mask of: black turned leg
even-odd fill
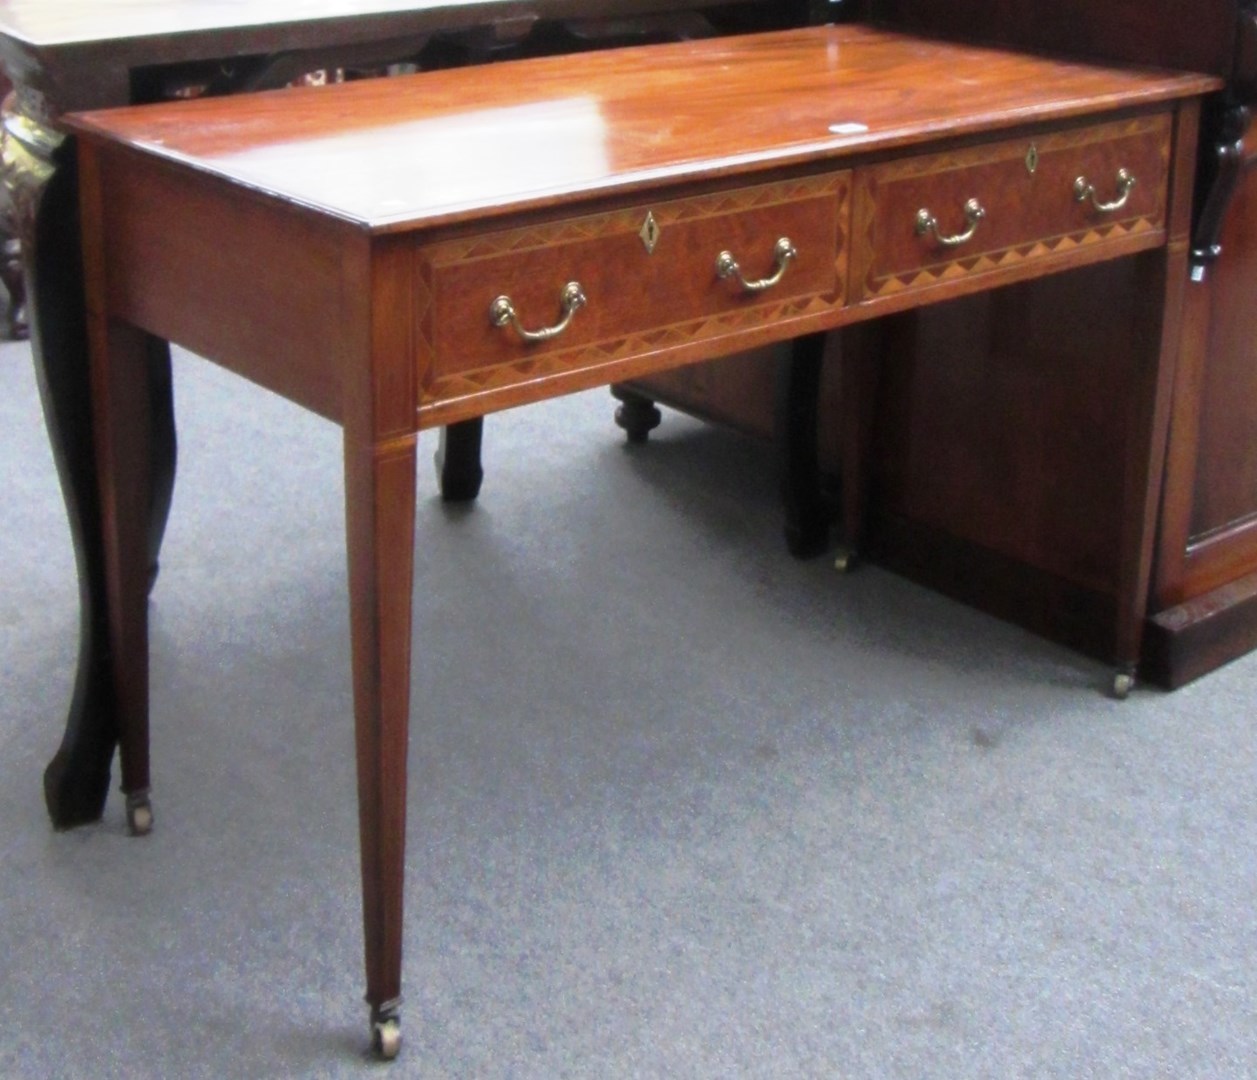
[[[613,396],[622,403],[615,411],[615,423],[626,432],[629,444],[641,444],[646,442],[650,431],[659,426],[662,418],[661,412],[649,398],[622,385],[613,385],[610,389]]]
[[[788,551],[797,558],[813,557],[825,553],[829,542],[829,514],[821,493],[817,435],[819,392],[823,358],[827,336],[822,333],[799,338],[792,345],[790,356],[779,368],[775,430],[781,465],[781,487],[785,516],[785,535]]]
[[[73,693],[62,743],[44,773],[45,800],[54,827],[65,829],[100,819],[107,798],[111,764],[119,733],[107,638],[109,610],[105,587],[101,513],[93,432],[76,167],[73,144],[42,123],[37,114],[23,114],[20,99],[5,102],[3,179],[12,201],[12,217],[26,264],[32,352],[45,420],[65,502],[78,579],[80,612],[79,655]],[[165,343],[149,338],[145,347],[153,415],[151,482],[148,491],[151,526],[147,534],[150,579],[154,572],[174,480],[174,439],[169,352]]]
[[[478,417],[441,428],[438,448],[434,456],[441,496],[445,502],[473,502],[478,496],[484,475],[481,460],[481,452],[484,421],[482,417]]]

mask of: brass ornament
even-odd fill
[[[717,258],[716,267],[717,276],[722,280],[734,276],[745,290],[751,292],[762,292],[778,284],[784,275],[789,264],[797,258],[797,249],[788,237],[781,237],[774,246],[775,271],[768,277],[756,280],[749,280],[745,278],[739,265],[732,253],[727,250],[721,252]]]
[[[1117,196],[1114,200],[1106,202],[1097,198],[1095,186],[1084,176],[1079,176],[1074,183],[1073,191],[1075,200],[1079,202],[1090,200],[1094,208],[1100,213],[1111,213],[1121,209],[1125,206],[1136,183],[1136,177],[1125,168],[1121,168],[1116,175]]]
[[[534,331],[526,330],[519,320],[515,307],[509,296],[501,295],[494,299],[490,308],[490,319],[495,327],[511,326],[522,340],[529,343],[545,342],[558,337],[567,329],[576,311],[587,304],[587,299],[579,282],[572,281],[565,286],[560,298],[562,313],[561,321],[553,326]]]
[[[63,142],[65,137],[41,119],[41,102],[37,96],[19,95],[15,92],[6,99],[0,124],[0,217],[6,221],[10,232],[25,242],[31,242],[36,210],[44,188],[56,170],[54,155]]]
[[[937,244],[943,247],[954,247],[965,243],[973,237],[981,220],[986,217],[986,211],[975,197],[964,203],[963,212],[969,227],[963,232],[953,235],[944,235],[939,231],[938,220],[928,209],[923,208],[918,211],[915,221],[915,234],[921,236],[932,233]]]
[[[661,230],[652,213],[648,211],[646,218],[638,234],[649,254],[653,254],[661,234]]]

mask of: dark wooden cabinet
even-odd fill
[[[1206,277],[1189,291],[1186,342],[1180,359],[1160,529],[1159,556],[1148,635],[1147,668],[1161,682],[1176,687],[1257,645],[1257,306],[1257,147],[1250,145],[1251,130],[1246,130],[1238,163],[1239,175],[1233,199],[1219,234],[1220,256],[1207,267]]]

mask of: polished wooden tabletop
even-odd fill
[[[1127,107],[1211,89],[1217,81],[1196,75],[1114,70],[904,36],[860,26],[838,26],[514,62],[516,77],[486,80],[473,68],[384,80],[97,112],[68,118],[72,128],[128,143],[377,230],[441,223],[591,195],[736,170],[749,160],[800,164],[842,151],[872,151],[928,139],[1096,112],[1109,100]]]

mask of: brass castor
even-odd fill
[[[126,803],[126,813],[129,832],[133,836],[145,836],[151,832],[154,819],[148,791],[127,794]]]
[[[400,1017],[396,1007],[390,1007],[377,1010],[373,1010],[371,1047],[373,1055],[380,1060],[390,1061],[398,1057],[401,1047]]]
[[[1112,687],[1113,696],[1119,700],[1125,700],[1128,696],[1133,688],[1135,683],[1135,679],[1134,675],[1124,672],[1119,672],[1114,675]]]
[[[834,567],[837,572],[845,574],[855,569],[858,561],[856,552],[845,548],[840,548],[837,552],[834,561]]]

